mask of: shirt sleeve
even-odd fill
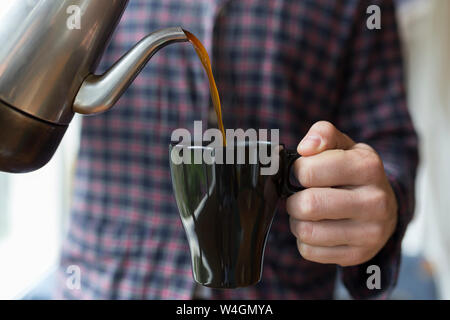
[[[352,34],[349,38],[348,51],[343,65],[341,98],[337,108],[337,126],[356,141],[368,143],[377,151],[383,160],[385,171],[395,193],[398,204],[398,222],[394,233],[380,252],[369,261],[361,265],[341,268],[341,274],[343,282],[352,297],[358,299],[383,298],[387,296],[396,284],[399,270],[401,253],[401,242],[414,210],[414,189],[416,169],[418,160],[417,147],[417,137],[407,108],[404,84],[401,46],[396,21],[395,7],[392,0],[381,0],[377,1],[360,1],[355,16]],[[371,14],[366,12],[369,5],[376,5],[380,8],[381,20],[381,29],[369,29],[366,23]],[[366,269],[371,265],[377,265],[381,272],[381,288],[370,290],[367,285],[367,280],[372,273]]]

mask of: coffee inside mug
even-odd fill
[[[194,281],[203,285],[216,288],[232,288],[249,286],[257,283],[261,279],[264,250],[269,231],[280,197],[287,196],[301,189],[291,184],[289,180],[289,172],[292,164],[299,156],[297,152],[286,150],[282,144],[276,146],[264,141],[259,141],[251,143],[215,149],[207,146],[196,146],[170,145],[170,163],[173,188],[180,215],[189,243]],[[263,149],[268,151],[272,161],[279,161],[277,171],[270,170],[272,163],[261,153]],[[234,150],[234,161],[226,161],[226,154]],[[216,159],[220,153],[225,156],[221,162]],[[182,155],[181,160],[173,155]],[[245,161],[242,161],[242,152],[245,156]],[[241,154],[237,154],[240,147]]]

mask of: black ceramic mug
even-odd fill
[[[216,288],[236,288],[256,284],[261,279],[263,258],[266,241],[276,209],[278,200],[300,190],[300,186],[293,185],[289,179],[290,169],[294,161],[300,157],[297,152],[284,149],[283,144],[276,147],[267,142],[258,141],[253,144],[259,150],[263,146],[278,159],[278,170],[272,174],[262,174],[262,169],[270,166],[261,164],[259,152],[251,154],[249,143],[245,143],[246,162],[238,165],[236,155],[233,164],[206,163],[202,158],[201,163],[187,163],[173,160],[173,151],[182,154],[185,159],[193,159],[195,150],[215,155],[219,149],[201,146],[170,145],[170,165],[173,189],[181,218],[190,247],[193,277],[196,282],[205,286]],[[249,161],[250,156],[255,157],[257,161]],[[226,149],[222,148],[223,155]]]

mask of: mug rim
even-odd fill
[[[200,141],[204,144],[209,144],[207,145],[197,145],[195,141],[190,144],[192,145],[182,144],[178,142],[171,142],[169,145],[169,149],[175,148],[176,147],[190,149],[196,149],[211,150],[223,148],[235,148],[243,145],[242,144],[246,145],[245,146],[252,144],[260,145],[261,144],[280,146],[284,149],[285,145],[282,143],[275,144],[270,141],[261,140],[253,141],[247,141],[243,142],[239,142],[236,144],[231,145],[233,146],[226,145],[228,146],[213,147],[215,146],[209,146],[210,142]]]

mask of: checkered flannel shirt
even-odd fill
[[[313,263],[302,258],[297,250],[295,238],[290,232],[284,202],[280,202],[267,243],[261,282],[255,286],[234,290],[211,290],[212,298],[255,299],[332,299],[337,274],[341,275],[345,285],[354,298],[367,298],[385,296],[395,283],[399,268],[401,241],[414,208],[414,181],[417,162],[417,140],[406,105],[401,51],[393,1],[385,0],[362,1],[308,0],[131,0],[97,71],[102,72],[145,35],[163,27],[181,26],[197,35],[210,53],[222,101],[225,127],[280,129],[280,141],[294,149],[311,125],[320,120],[329,120],[356,141],[371,144],[381,156],[399,204],[397,229],[386,245],[373,259],[362,265],[342,268],[335,265]],[[100,115],[84,119],[69,232],[63,248],[60,267],[58,297],[72,299],[191,299],[195,290],[191,269],[189,249],[172,190],[169,168],[168,147],[173,129],[181,127],[192,129],[194,120],[207,120],[211,105],[206,75],[190,43],[177,43],[164,48],[155,55],[112,110]],[[382,278],[381,290],[368,290],[366,267],[372,264],[380,266]],[[371,3],[381,7],[381,30],[368,30],[366,9]],[[81,288],[73,291],[67,287],[67,267],[77,265],[81,271]]]

